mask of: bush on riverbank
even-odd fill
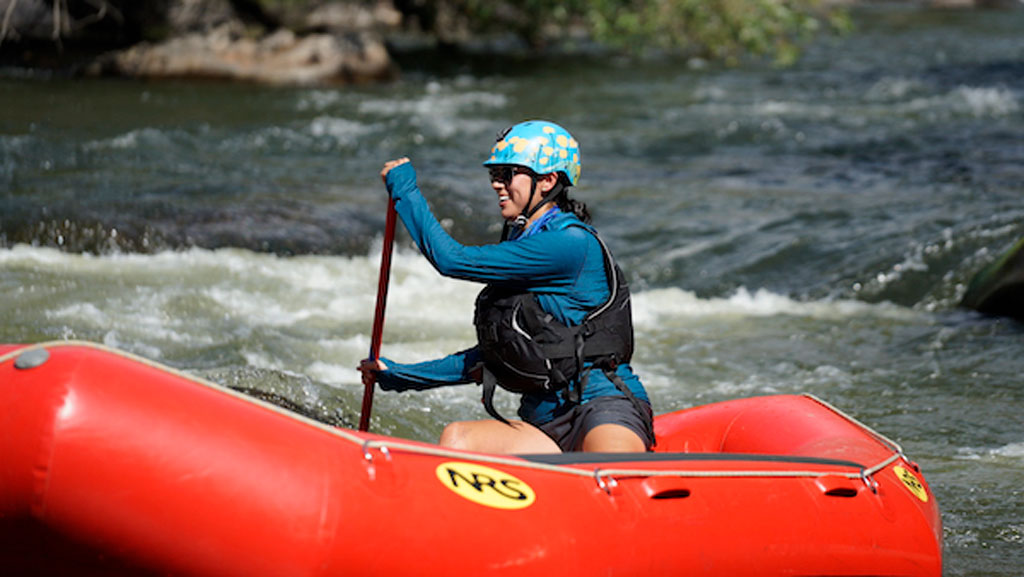
[[[792,62],[799,53],[799,47],[821,29],[847,29],[848,23],[844,10],[823,7],[817,0],[661,0],[650,2],[631,0],[536,0],[514,3],[485,0],[396,0],[395,5],[407,15],[418,17],[429,32],[442,41],[458,44],[460,39],[476,34],[510,31],[534,48],[539,48],[574,37],[590,40],[609,48],[631,52],[654,50],[674,52],[719,61],[734,62],[747,55],[772,57],[781,62]]]

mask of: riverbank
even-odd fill
[[[104,0],[90,3],[97,7],[94,13],[54,10],[41,0],[0,0],[0,64],[7,67],[77,76],[115,76],[154,79],[167,78],[207,78],[245,81],[274,85],[342,84],[393,79],[396,70],[384,41],[403,21],[391,1],[331,3],[305,2],[272,3],[249,0],[171,0],[126,5],[118,8]],[[278,10],[268,10],[265,5],[277,6]]]
[[[449,52],[484,46],[489,53],[557,48],[550,36],[566,41],[564,31],[523,31],[537,13],[506,14],[497,8],[489,23],[504,32],[498,37],[474,31],[468,15],[447,2],[409,2],[398,0],[327,2],[320,0],[166,0],[142,3],[95,0],[54,4],[41,0],[0,0],[0,65],[8,70],[35,71],[76,76],[113,76],[151,79],[184,78],[223,79],[274,85],[318,85],[390,81],[397,75],[396,54],[411,44]],[[1017,5],[1010,0],[931,0],[927,4],[960,8]],[[575,46],[596,46],[582,27],[568,35]],[[717,56],[732,61],[745,50],[757,52],[756,46],[734,46]],[[858,0],[833,0],[825,5],[856,7]],[[713,46],[732,40],[715,36],[700,40]],[[783,59],[796,52],[799,43],[781,50]],[[678,29],[677,34],[700,34],[700,27]],[[799,19],[788,22],[793,27],[802,28]],[[733,25],[761,26],[737,20]],[[503,19],[520,26],[502,26]]]

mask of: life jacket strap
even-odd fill
[[[616,387],[619,391],[623,393],[642,417],[646,415],[648,408],[644,406],[643,401],[637,398],[636,396],[613,369],[602,367],[602,371],[605,375]],[[657,445],[653,427],[653,419],[643,418],[645,429],[652,442],[652,448]]]
[[[497,380],[494,374],[484,364],[482,367],[482,402],[487,413],[493,418],[507,425],[512,424],[496,410],[493,404],[494,393],[497,386]]]

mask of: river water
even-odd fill
[[[1024,234],[1024,12],[940,12],[885,8],[856,13],[856,34],[820,41],[790,70],[754,65],[725,69],[694,62],[568,57],[431,64],[416,54],[405,58],[403,79],[390,85],[341,88],[263,88],[215,83],[84,81],[11,72],[0,79],[0,331],[0,343],[82,338],[118,347],[284,404],[328,422],[352,426],[358,418],[360,391],[355,365],[368,351],[385,208],[378,170],[385,159],[411,155],[431,205],[455,237],[467,243],[490,242],[498,235],[496,198],[480,165],[498,129],[523,118],[546,117],[566,125],[582,144],[584,169],[578,197],[591,203],[597,225],[632,280],[638,349],[634,362],[660,412],[736,397],[809,391],[895,438],[922,467],[940,502],[946,528],[946,575],[1024,575],[1024,324],[965,311],[956,305],[971,277]],[[400,230],[382,352],[399,360],[424,360],[473,344],[472,303],[479,286],[439,278]],[[403,394],[377,393],[373,431],[432,441],[449,420],[483,417],[475,386]],[[497,408],[513,413],[513,398],[502,396]]]

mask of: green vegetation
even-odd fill
[[[533,46],[542,46],[572,31],[580,31],[599,43],[617,49],[633,52],[660,50],[734,63],[748,55],[770,57],[780,64],[790,64],[798,55],[801,46],[821,30],[845,31],[850,27],[848,18],[843,10],[822,7],[816,0],[526,0],[512,4],[490,0],[426,0],[409,4],[432,5],[437,13],[457,14],[463,17],[469,30],[475,32],[512,31]],[[442,36],[445,30],[433,30]]]

